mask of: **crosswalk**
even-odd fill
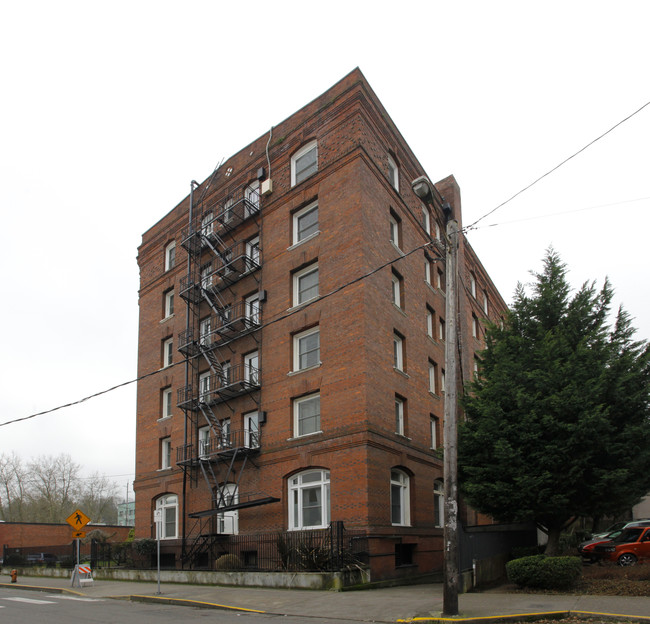
[[[2,602],[6,601],[36,605],[51,605],[55,604],[59,601],[95,602],[100,602],[104,600],[100,598],[92,598],[62,594],[55,595],[49,595],[37,598],[32,598],[21,596],[0,596],[0,609],[5,608]]]

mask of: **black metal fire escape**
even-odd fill
[[[188,274],[181,280],[180,295],[188,304],[189,323],[179,336],[178,347],[189,363],[188,385],[178,390],[178,405],[185,413],[188,434],[186,443],[177,449],[177,463],[185,472],[192,486],[199,486],[201,474],[211,493],[211,508],[187,514],[197,521],[184,537],[183,564],[194,567],[207,565],[218,553],[219,540],[225,535],[219,522],[225,512],[275,502],[279,499],[260,493],[240,492],[240,482],[248,462],[256,466],[254,459],[261,449],[261,431],[258,424],[264,419],[260,407],[261,373],[257,359],[231,366],[224,354],[231,350],[235,341],[246,335],[252,335],[258,343],[262,319],[261,306],[265,295],[259,291],[261,276],[261,254],[259,246],[259,222],[260,200],[257,191],[249,186],[239,188],[214,207],[199,206],[198,214],[182,233],[182,245],[188,253]],[[232,430],[229,425],[232,411],[231,400],[244,395],[251,397],[257,406],[257,423],[248,421],[242,429]],[[232,287],[236,282],[250,276],[258,283],[258,294],[243,301],[232,301]],[[237,238],[241,225],[251,220],[258,225],[258,236],[244,241]],[[207,426],[210,434],[201,439],[198,432]]]

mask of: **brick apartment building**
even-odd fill
[[[225,161],[209,178],[144,234],[137,258],[141,272],[138,376],[138,382],[135,537],[154,537],[154,513],[162,514],[162,542],[170,565],[208,568],[233,537],[273,532],[289,535],[321,529],[335,522],[363,536],[372,580],[433,571],[442,568],[442,427],[444,383],[445,266],[441,232],[446,231],[442,204],[424,205],[411,190],[411,181],[425,173],[361,72],[357,68],[330,89]],[[481,347],[481,318],[498,318],[506,306],[465,238],[459,249],[461,359],[459,380],[473,375],[475,351]],[[452,176],[435,185],[462,228],[460,191]],[[464,508],[460,519],[467,524],[478,524],[474,513]],[[256,566],[256,552],[240,552],[245,564]]]

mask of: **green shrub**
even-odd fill
[[[243,566],[241,561],[237,555],[231,554],[224,554],[217,559],[215,563],[215,570],[232,570],[241,569]]]
[[[582,564],[579,557],[548,557],[544,555],[536,555],[513,560],[506,564],[507,575],[509,580],[521,587],[526,587],[546,589],[567,589],[574,585],[582,574]]]

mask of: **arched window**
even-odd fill
[[[434,498],[434,525],[437,527],[444,527],[444,483],[442,479],[436,479],[434,482],[433,492]]]
[[[328,527],[330,520],[330,470],[310,470],[295,475],[289,479],[289,530],[297,530],[323,528]]]
[[[390,475],[391,522],[393,525],[410,526],[410,506],[409,483],[409,478],[407,474],[400,470],[392,469]]]
[[[165,495],[157,499],[156,504],[156,511],[161,511],[160,536],[161,539],[174,539],[178,537],[178,497],[175,495]]]

